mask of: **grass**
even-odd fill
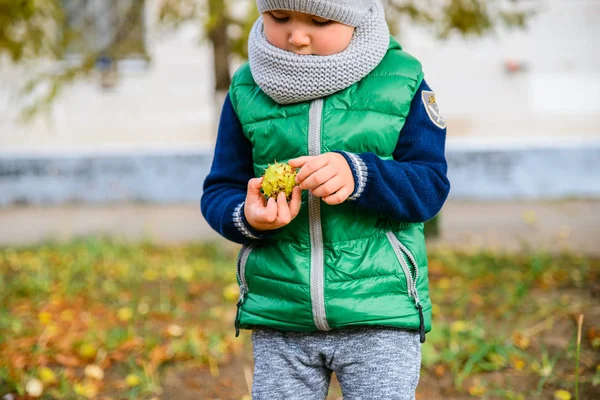
[[[240,345],[231,339],[229,324],[224,322],[228,315],[227,298],[219,289],[233,282],[235,276],[229,265],[235,254],[212,245],[193,245],[182,247],[163,247],[149,244],[127,245],[104,239],[93,239],[62,245],[46,245],[36,248],[0,250],[0,266],[2,279],[0,283],[0,332],[0,393],[26,394],[27,382],[42,382],[45,398],[95,397],[97,393],[116,393],[133,398],[156,394],[162,368],[172,363],[203,364],[225,362],[229,352],[239,351]],[[85,366],[98,366],[106,378],[98,379],[92,374],[85,374]],[[39,367],[49,367],[56,379],[44,379],[39,373]]]
[[[104,238],[93,238],[62,244],[50,243],[36,247],[0,250],[0,396],[10,393],[24,399],[34,394],[46,399],[148,399],[159,398],[167,389],[166,372],[172,370],[198,370],[202,385],[190,389],[196,398],[210,398],[219,384],[233,386],[232,393],[247,394],[246,380],[247,366],[240,366],[241,379],[223,383],[222,370],[232,364],[244,362],[240,354],[247,350],[247,336],[234,339],[233,322],[238,291],[235,279],[236,248],[213,243],[166,246],[150,243],[127,244]],[[438,250],[430,256],[430,283],[433,302],[434,327],[423,347],[422,383],[418,391],[421,398],[448,398],[464,396],[507,399],[555,397],[573,392],[582,398],[600,390],[600,369],[595,356],[600,347],[600,310],[589,294],[591,286],[600,278],[600,261],[576,255],[521,254],[515,255],[480,252],[469,254]],[[578,338],[577,316],[586,314],[586,327]],[[332,388],[332,399],[340,390]]]

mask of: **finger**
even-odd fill
[[[289,165],[294,168],[300,168],[303,166],[313,158],[315,157],[313,156],[304,156],[293,159],[290,159],[288,162]]]
[[[329,196],[333,194],[339,190],[344,186],[343,181],[337,176],[329,180],[323,184],[311,190],[314,196],[321,197],[325,197]]]
[[[291,200],[289,204],[291,219],[293,220],[298,214],[300,210],[301,204],[301,190],[297,185],[293,190]]]
[[[277,213],[277,221],[283,225],[287,225],[291,221],[291,217],[290,212],[285,193],[280,192],[277,197],[277,204],[278,208]]]
[[[267,206],[262,210],[262,213],[263,221],[267,223],[273,223],[277,218],[278,210],[277,203],[274,198],[269,198],[267,202]]]
[[[248,193],[252,193],[259,192],[263,181],[263,177],[258,177],[260,178],[253,178],[248,181]]]
[[[308,190],[313,190],[331,180],[338,175],[338,171],[337,171],[332,167],[328,165],[320,169],[313,173],[309,176],[304,179],[300,184],[301,189]]]
[[[260,212],[266,208],[267,204],[267,200],[263,194],[254,192],[255,193],[249,193],[246,197],[245,201],[246,205],[254,208]]]
[[[248,187],[246,197],[246,203],[255,205],[263,209],[266,205],[266,200],[260,189],[263,180],[262,176],[261,178],[256,178],[250,179],[248,183]]]
[[[330,205],[335,205],[340,204],[346,201],[351,194],[351,190],[349,187],[345,186],[341,188],[341,189],[334,193],[328,196],[322,198],[324,202]]]
[[[323,155],[313,157],[301,167],[296,177],[296,182],[300,183],[304,181],[308,177],[315,172],[323,168],[328,162],[328,158]]]

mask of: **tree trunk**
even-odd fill
[[[212,43],[214,52],[214,64],[216,91],[227,91],[229,87],[230,83],[229,54],[229,49],[227,33],[227,8],[224,0],[209,0],[209,13],[211,20],[209,33],[209,37]]]
[[[228,40],[227,29],[228,25],[227,20],[227,7],[225,1],[221,0],[208,0],[209,12],[209,24],[208,35],[213,47],[214,57],[215,98],[215,127],[218,123],[221,107],[231,82],[230,74],[229,59],[230,50]],[[216,129],[213,130],[216,138]]]

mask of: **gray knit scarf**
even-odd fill
[[[292,104],[324,97],[345,89],[359,81],[376,68],[386,54],[389,45],[390,35],[383,8],[379,1],[375,1],[372,9],[356,29],[349,45],[345,50],[337,54],[325,56],[311,55],[301,55],[278,48],[270,44],[265,36],[262,16],[257,20],[252,29],[249,38],[249,60],[252,76],[260,88],[270,97],[279,104]]]

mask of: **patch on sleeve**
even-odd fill
[[[422,99],[423,103],[428,115],[433,123],[438,127],[442,129],[446,128],[446,122],[440,114],[438,103],[436,101],[435,93],[431,91],[422,90]]]

